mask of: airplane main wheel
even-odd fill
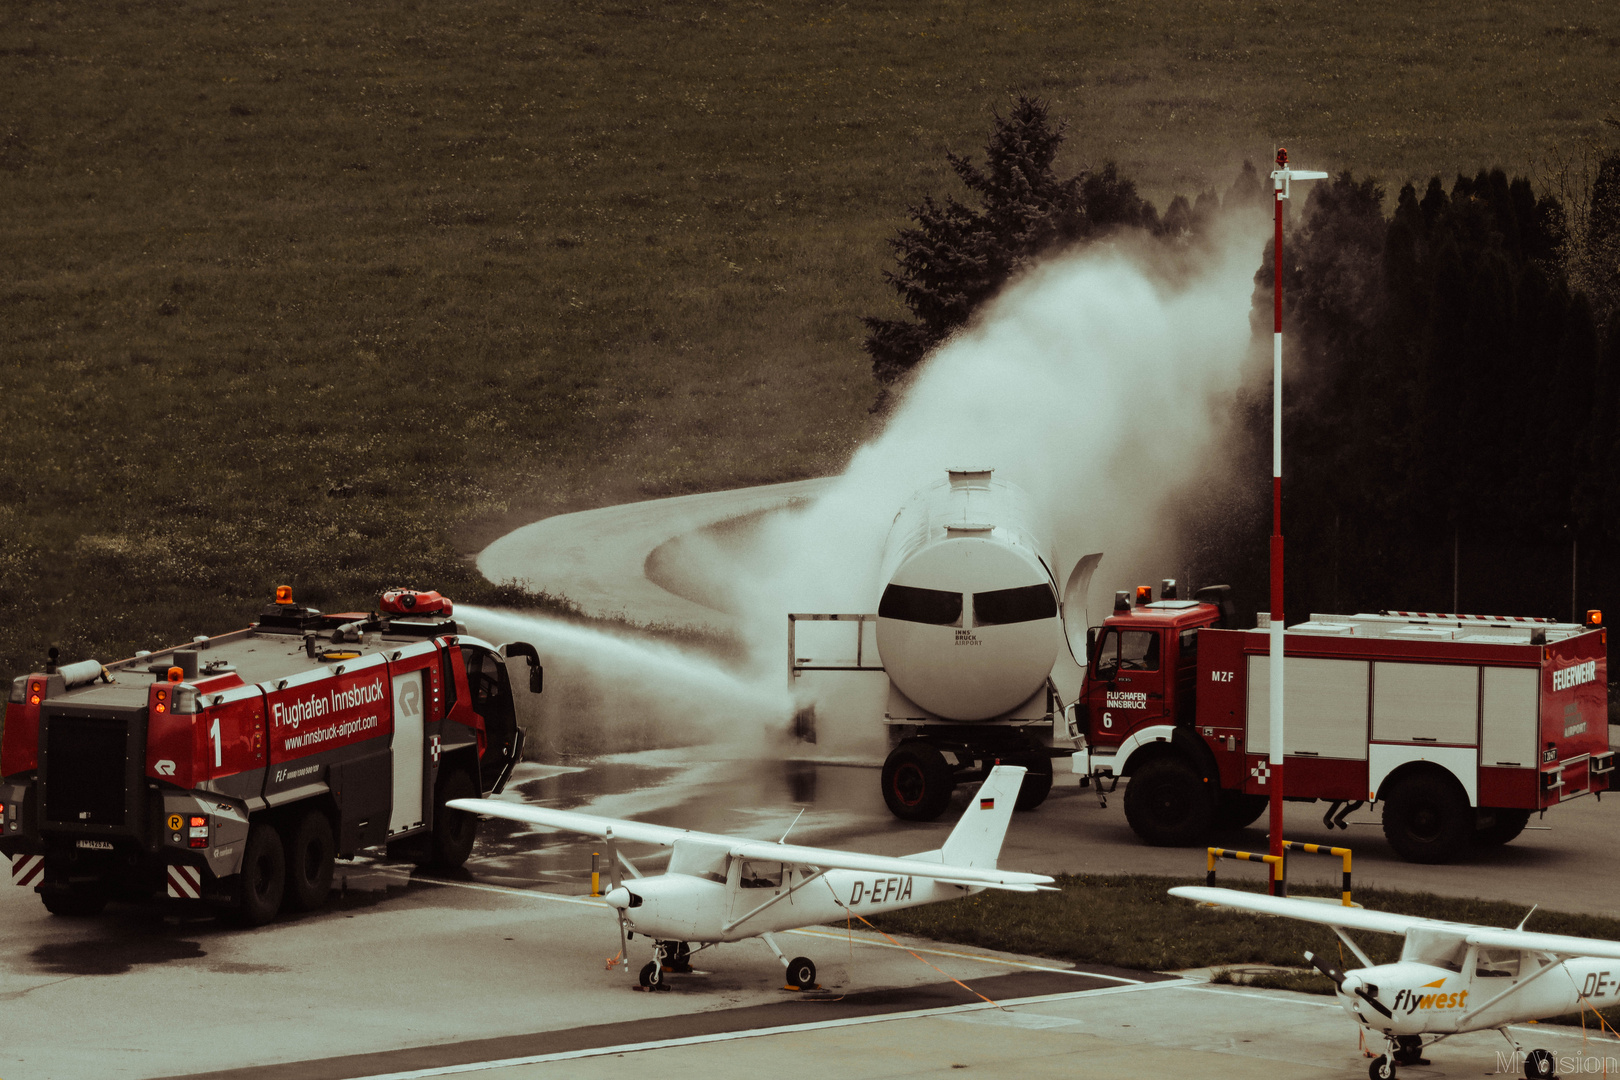
[[[797,957],[789,962],[787,969],[787,982],[801,990],[809,990],[815,988],[816,967],[812,961],[804,957]]]
[[[886,804],[897,818],[912,821],[933,821],[947,809],[954,787],[954,771],[939,749],[922,740],[906,740],[888,755],[881,772],[881,787]]]
[[[667,942],[666,957],[664,965],[667,970],[686,973],[692,970],[690,962],[691,950],[688,942]]]
[[[1553,1054],[1545,1049],[1532,1050],[1525,1058],[1524,1073],[1527,1080],[1545,1080],[1556,1075],[1556,1062]]]

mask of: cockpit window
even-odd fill
[[[878,613],[880,617],[912,622],[945,626],[962,626],[962,593],[913,587],[890,583],[881,597]]]
[[[973,597],[973,617],[975,626],[1000,625],[1054,618],[1057,614],[1056,598],[1050,586],[1044,583],[1035,585],[975,593]]]
[[[727,880],[730,861],[730,854],[724,847],[711,846],[696,842],[677,841],[673,846],[668,872],[674,874],[685,874],[724,884]]]
[[[1159,634],[1154,631],[1132,630],[1120,630],[1109,628],[1099,643],[1096,669],[1099,676],[1106,678],[1121,670],[1156,671],[1160,666]]]
[[[779,888],[783,878],[783,864],[776,862],[767,863],[754,860],[745,860],[742,864],[740,874],[740,888]]]
[[[1517,978],[1520,973],[1521,955],[1518,950],[1480,948],[1477,955],[1475,975],[1482,977]]]

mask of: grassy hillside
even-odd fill
[[[802,3],[522,4],[499,0],[214,3],[162,0],[80,5],[12,0],[0,21],[0,431],[0,579],[10,616],[0,630],[0,672],[32,666],[52,639],[69,655],[110,656],[238,623],[281,580],[323,607],[362,605],[376,588],[405,581],[489,600],[462,556],[521,520],[630,498],[788,479],[834,471],[869,429],[872,394],[857,316],[892,308],[879,276],[907,201],[948,188],[942,153],[975,150],[1011,88],[1042,94],[1073,124],[1065,170],[1113,158],[1157,200],[1229,179],[1237,163],[1286,141],[1300,166],[1373,170],[1392,181],[1499,163],[1515,170],[1598,129],[1620,54],[1620,12],[1604,2],[1367,3],[1321,8],[1197,2],[830,5]]]

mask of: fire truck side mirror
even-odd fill
[[[527,658],[530,672],[530,693],[541,694],[543,685],[543,668],[539,661],[538,652],[532,644],[524,642],[512,642],[501,646],[501,653],[508,658],[522,656]]]
[[[1093,627],[1087,629],[1086,636],[1085,661],[1089,665],[1094,658],[1096,649],[1097,639],[1097,628]]]

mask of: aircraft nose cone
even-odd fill
[[[627,888],[620,886],[620,887],[612,889],[603,896],[603,900],[610,906],[622,911],[629,909],[631,902],[631,894]]]

